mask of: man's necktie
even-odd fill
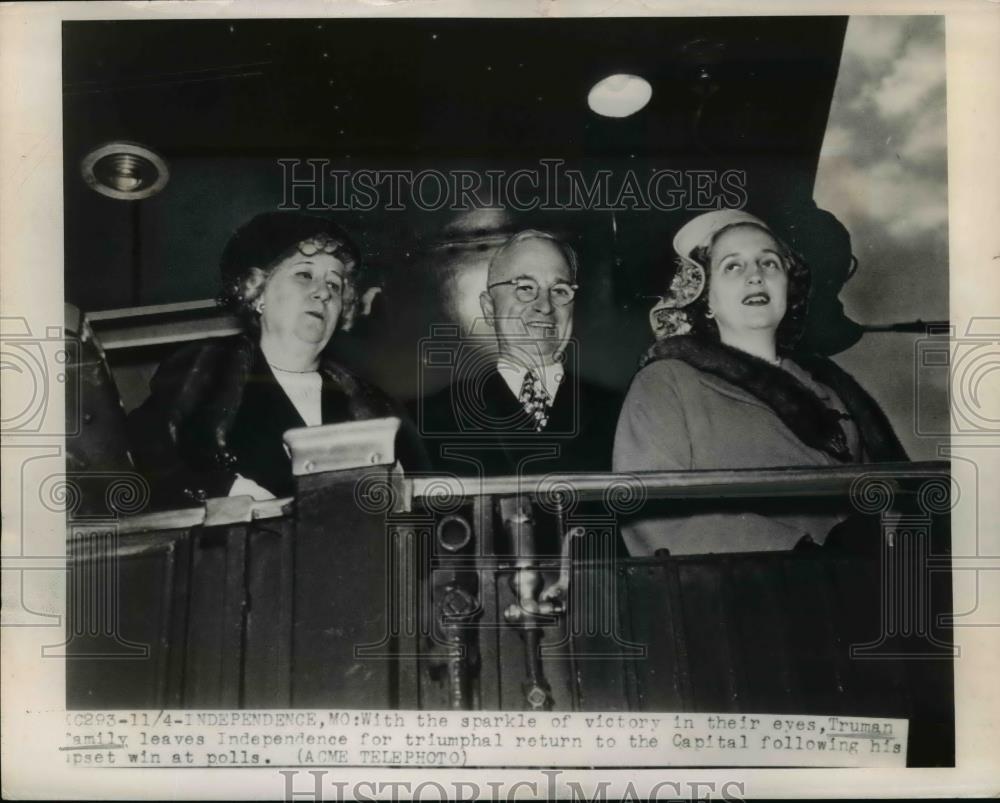
[[[527,414],[532,420],[535,431],[541,432],[547,424],[550,399],[541,381],[530,369],[525,375],[519,398]]]

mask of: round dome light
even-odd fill
[[[652,88],[648,81],[639,76],[628,74],[614,74],[599,81],[592,87],[588,95],[588,105],[595,113],[607,117],[621,118],[629,116],[637,112],[647,105],[652,95]]]
[[[108,197],[124,200],[138,200],[150,197],[163,189],[169,178],[169,171],[164,159],[150,149],[136,143],[120,141],[103,144],[87,154],[81,162],[81,171],[84,181],[94,190]]]

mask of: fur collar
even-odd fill
[[[256,362],[266,365],[255,341],[242,335],[230,338],[221,338],[194,345],[164,363],[154,379],[154,391],[165,401],[172,438],[188,459],[198,464],[229,465],[228,435],[232,428],[251,372]],[[391,404],[381,392],[323,355],[318,369],[325,381],[332,383],[346,395],[351,416],[356,420],[395,415]]]
[[[708,341],[690,336],[675,336],[654,343],[640,361],[640,368],[660,359],[677,359],[695,368],[739,387],[770,407],[803,443],[845,462],[851,460],[845,435],[840,423],[842,415],[826,406],[813,392],[791,374],[763,360],[718,342]],[[819,382],[831,388],[843,402],[859,429],[866,458],[873,461],[906,460],[906,455],[882,410],[849,375],[829,360],[821,357],[795,361]]]

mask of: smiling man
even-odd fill
[[[516,235],[499,248],[490,263],[486,289],[479,298],[484,316],[496,333],[498,352],[497,371],[512,393],[523,403],[529,420],[519,424],[542,432],[564,379],[564,355],[572,329],[573,307],[577,287],[575,283],[576,259],[572,250],[549,235],[529,229]]]
[[[583,381],[572,369],[580,355],[571,352],[575,344],[571,339],[577,290],[577,258],[572,248],[548,232],[525,230],[514,235],[497,250],[489,265],[486,285],[480,296],[481,309],[496,338],[496,349],[488,362],[479,361],[467,375],[423,402],[422,425],[435,468],[460,475],[543,474],[559,471],[610,471],[610,452],[620,399],[612,392]]]

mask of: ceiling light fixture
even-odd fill
[[[83,179],[91,188],[105,196],[122,200],[139,200],[150,197],[163,189],[169,179],[169,171],[163,158],[145,146],[132,142],[116,141],[101,145],[90,152],[81,160],[81,171]]]
[[[614,74],[599,81],[592,87],[588,95],[588,105],[595,113],[606,117],[621,118],[629,116],[637,112],[647,105],[652,95],[652,88],[648,81],[639,76],[628,74]]]

